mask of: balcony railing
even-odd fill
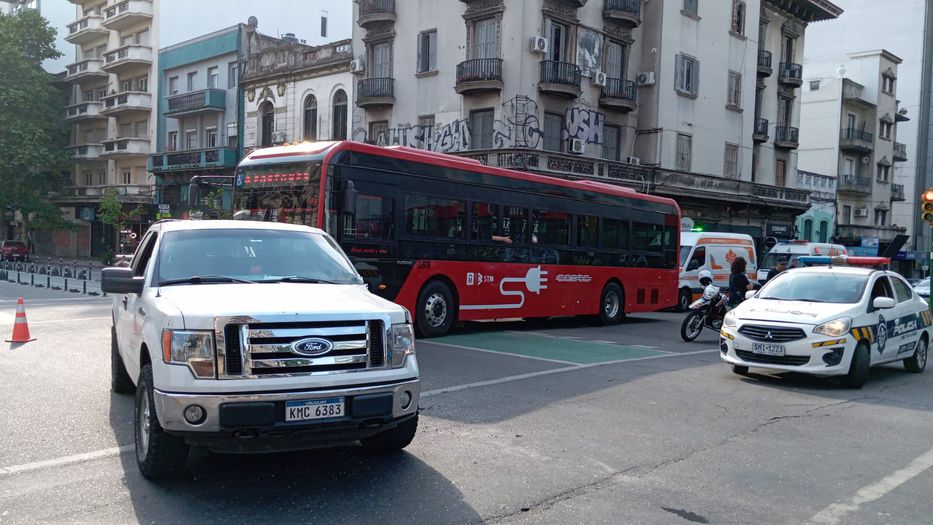
[[[758,54],[758,58],[757,65],[759,73],[765,76],[768,76],[772,74],[772,52],[765,50],[759,50]]]
[[[565,85],[569,86],[580,87],[582,73],[580,67],[571,63],[551,61],[542,61],[541,68],[540,82]]]
[[[905,189],[903,184],[891,184],[891,201],[905,201]]]
[[[842,174],[838,183],[838,189],[841,191],[848,191],[864,193],[870,193],[872,190],[872,182],[870,177],[868,176],[852,174]]]
[[[394,78],[366,78],[358,81],[357,88],[357,104],[361,107],[384,105],[392,105],[394,102]]]
[[[137,45],[127,45],[105,54],[104,57],[105,63],[103,67],[104,70],[112,73],[119,73],[127,68],[136,67],[140,64],[145,65],[151,64],[152,60],[152,51],[151,47],[144,45]]]
[[[781,62],[779,66],[779,82],[789,84],[800,86],[802,83],[802,65],[789,62]]]
[[[99,118],[103,118],[101,114],[102,103],[98,101],[90,101],[68,106],[66,109],[66,118],[69,120],[78,120]]]
[[[179,152],[165,152],[150,156],[150,163],[149,170],[155,172],[183,171],[193,169],[230,168],[235,167],[238,160],[237,148],[208,148],[207,149],[183,151]]]
[[[123,112],[132,112],[147,111],[151,110],[151,94],[147,92],[129,91],[107,96],[102,99],[104,104],[103,113],[110,115],[114,115]]]
[[[769,123],[768,119],[760,118],[755,118],[755,126],[753,135],[753,139],[760,142],[767,141],[769,134]]]
[[[637,105],[637,95],[636,86],[633,81],[615,78],[607,78],[605,86],[601,89],[600,102],[601,105],[626,111],[634,110]]]
[[[775,126],[775,134],[774,143],[776,147],[795,149],[799,146],[799,129],[795,127],[785,126]]]
[[[104,148],[103,155],[145,155],[149,154],[150,139],[144,137],[128,137],[108,140],[103,143]]]
[[[641,21],[640,14],[641,0],[605,0],[604,9],[604,17],[633,26],[639,25]]]
[[[203,111],[222,111],[226,109],[226,92],[221,89],[208,89],[172,96],[168,98],[168,110],[164,113],[168,116],[176,116],[184,114],[191,114]]]
[[[81,45],[104,36],[110,31],[102,26],[103,17],[94,15],[88,15],[68,26],[69,34],[65,36],[65,39],[72,44]]]
[[[394,22],[396,18],[395,0],[361,0],[359,10],[358,24],[363,28],[371,24],[379,22]]]
[[[873,134],[856,128],[842,128],[840,131],[840,148],[868,152],[873,151]]]
[[[893,148],[894,148],[893,155],[893,159],[896,161],[903,162],[908,160],[907,150],[907,146],[903,143],[895,142]]]
[[[102,70],[103,61],[99,58],[89,58],[72,64],[67,67],[67,71],[66,80],[73,80],[81,78],[105,78],[108,74]]]
[[[456,74],[456,89],[458,93],[463,94],[467,92],[497,90],[502,88],[502,71],[503,61],[499,58],[486,58],[484,59],[476,59],[464,61],[457,65]]]
[[[153,7],[152,0],[125,0],[107,8],[105,12],[106,17],[104,23],[105,26],[113,30],[120,30],[142,21],[152,18]]]

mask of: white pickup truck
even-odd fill
[[[262,452],[300,449],[360,442],[364,448],[378,452],[399,451],[411,442],[417,430],[420,383],[410,314],[404,308],[371,294],[337,243],[319,229],[284,224],[235,221],[165,221],[154,224],[142,240],[129,268],[108,268],[103,271],[102,289],[113,296],[112,361],[112,390],[119,393],[135,393],[135,443],[138,468],[147,479],[168,476],[184,469],[190,445],[224,452]]]

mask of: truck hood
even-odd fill
[[[242,316],[261,318],[269,316],[299,316],[305,318],[319,316],[343,316],[347,319],[360,319],[373,316],[389,316],[393,323],[405,322],[406,314],[402,307],[370,293],[364,285],[346,285],[287,283],[268,283],[256,284],[224,283],[220,284],[181,285],[160,287],[159,294],[183,315],[187,329],[211,328],[215,317]]]
[[[744,301],[735,311],[738,319],[744,321],[764,321],[811,325],[816,325],[842,317],[852,310],[854,304],[818,303],[802,301],[786,301],[755,299]]]

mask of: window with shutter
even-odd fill
[[[420,73],[432,71],[436,71],[436,31],[429,31],[418,34],[418,66],[417,71]]]
[[[699,75],[699,63],[695,58],[682,54],[677,56],[675,62],[676,66],[675,75],[675,87],[678,92],[695,97],[698,91]]]
[[[478,20],[474,23],[473,59],[497,58],[498,53],[496,43],[497,19],[489,18]]]
[[[690,135],[682,134],[677,134],[677,140],[676,149],[675,168],[682,171],[689,171],[691,163],[692,138]]]
[[[605,72],[609,78],[620,79],[625,79],[625,50],[623,45],[616,42],[610,41],[607,46]]]
[[[735,71],[729,71],[727,98],[727,104],[730,108],[737,109],[741,108],[741,85],[742,75]]]
[[[545,113],[544,124],[544,149],[551,151],[562,151],[562,134],[564,127],[564,119],[563,115],[555,113]]]
[[[493,146],[493,133],[494,113],[493,109],[483,109],[470,112],[471,149],[491,149]]]
[[[621,134],[619,126],[605,125],[603,131],[604,140],[603,147],[603,158],[616,161],[620,160],[620,138]]]
[[[372,78],[389,78],[391,75],[391,64],[390,62],[391,48],[389,43],[386,42],[373,45],[372,50],[373,59]]]

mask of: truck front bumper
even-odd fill
[[[154,391],[154,400],[159,421],[164,430],[171,434],[184,436],[189,443],[204,445],[216,450],[237,451],[255,451],[257,444],[259,449],[280,450],[355,441],[393,427],[417,414],[420,394],[420,379],[414,379],[397,383],[336,389],[292,391],[277,393],[217,394],[188,394]],[[322,420],[285,422],[286,402],[293,401],[336,398],[344,398],[346,411],[345,416]],[[185,419],[184,412],[191,405],[200,406],[204,411],[204,420],[194,425]]]

